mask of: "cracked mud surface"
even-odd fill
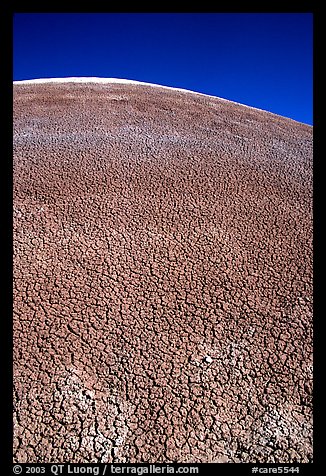
[[[14,86],[14,461],[21,462],[306,462],[312,461],[312,128],[291,120],[215,98],[143,86],[111,84],[43,84]]]

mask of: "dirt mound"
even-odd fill
[[[213,97],[135,84],[90,84],[66,83],[14,85],[14,459],[19,462],[307,462],[312,460],[312,127],[288,119]]]

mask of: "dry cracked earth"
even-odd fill
[[[291,120],[213,97],[150,86],[127,84],[14,84],[14,461],[21,462],[312,462],[312,127]]]

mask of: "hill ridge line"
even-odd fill
[[[64,77],[58,78],[39,78],[24,80],[18,80],[12,81],[14,85],[36,84],[55,83],[88,83],[111,84],[122,84],[141,85],[162,88],[186,93],[190,93],[212,98],[238,105],[280,117],[299,123],[306,124],[294,119],[279,115],[273,112],[227,99],[217,96],[188,89],[175,87],[171,86],[161,85],[160,84],[120,78],[91,77]]]

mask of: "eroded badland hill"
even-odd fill
[[[16,462],[307,462],[312,460],[312,127],[285,118],[212,97],[136,84],[62,84],[14,84],[14,449]]]

